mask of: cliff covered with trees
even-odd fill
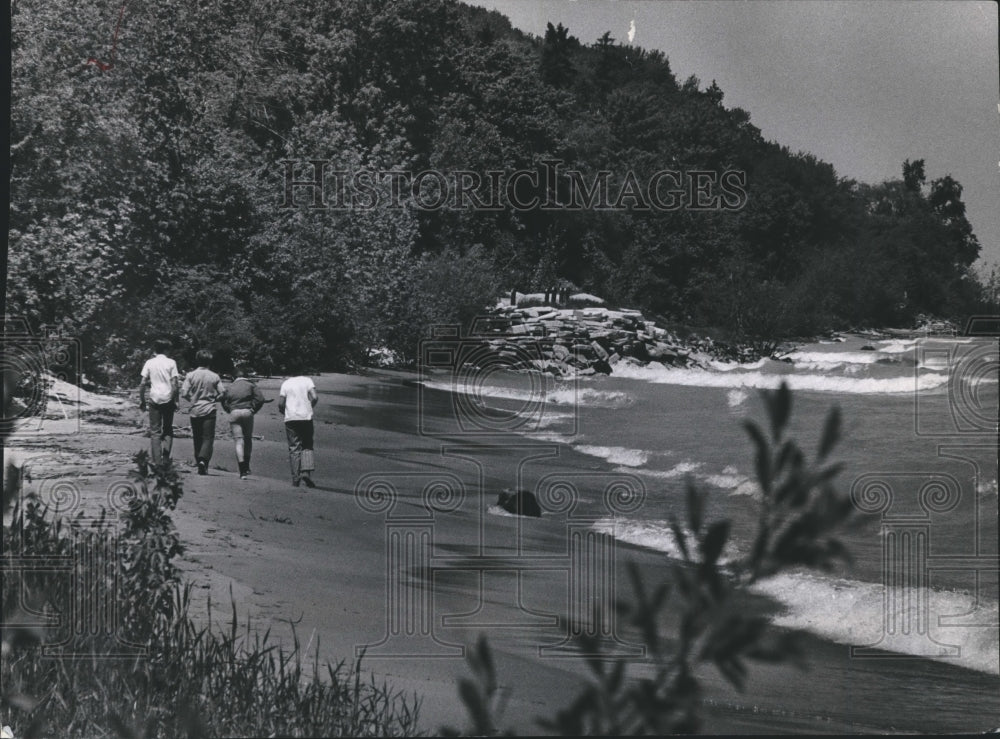
[[[608,34],[590,42],[551,25],[543,39],[526,36],[499,14],[443,0],[400,3],[359,0],[164,0],[158,3],[65,4],[44,0],[18,0],[12,6],[11,194],[7,312],[81,338],[90,374],[132,370],[154,334],[172,336],[184,356],[205,345],[248,359],[262,370],[345,368],[364,361],[368,348],[386,347],[411,360],[429,324],[466,322],[506,292],[573,287],[681,324],[718,327],[751,342],[850,326],[911,324],[918,313],[954,317],[976,309],[983,290],[970,271],[979,251],[954,178],[929,176],[919,158],[902,164],[902,179],[871,185],[844,179],[827,163],[764,139],[745,110],[727,107],[718,85],[675,79],[666,54],[622,44]],[[502,176],[534,171],[503,192],[529,207],[452,207],[464,199],[488,206]],[[358,181],[356,173],[447,173],[402,190],[394,176]],[[318,167],[331,178],[319,204],[308,182]],[[353,199],[355,207],[336,207],[340,194]]]

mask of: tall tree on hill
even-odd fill
[[[944,227],[947,238],[947,247],[951,252],[954,263],[961,267],[970,267],[979,256],[980,246],[966,217],[966,207],[961,198],[963,189],[961,185],[949,175],[932,181],[928,203]]]
[[[903,180],[905,188],[911,192],[920,192],[921,188],[924,184],[926,180],[924,167],[925,163],[923,159],[912,161],[906,159],[903,164]]]
[[[560,23],[554,27],[550,21],[547,25],[542,47],[541,68],[542,76],[545,82],[555,87],[563,87],[571,83],[575,73],[574,67],[571,58],[573,51],[579,48],[579,40],[568,34],[568,29]]]
[[[886,254],[894,266],[886,278],[890,283],[898,285],[899,307],[905,317],[911,318],[920,313],[940,315],[963,310],[975,291],[970,269],[979,254],[979,244],[965,216],[965,206],[961,199],[962,186],[949,175],[932,181],[929,193],[925,195],[920,189],[924,180],[922,159],[903,166],[903,180],[889,181],[870,189],[867,196],[869,217],[866,229],[872,247]]]

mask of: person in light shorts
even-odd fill
[[[255,383],[246,377],[248,373],[246,368],[240,367],[234,380],[225,390],[220,399],[223,409],[230,414],[229,421],[241,479],[246,479],[250,474],[254,421],[254,416],[267,401]]]

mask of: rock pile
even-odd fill
[[[646,319],[640,311],[628,309],[610,309],[603,306],[572,308],[545,306],[517,307],[504,303],[478,322],[471,337],[480,340],[493,359],[517,369],[536,369],[559,376],[587,375],[599,373],[611,374],[622,365],[645,365],[656,363],[669,367],[703,367],[709,360],[750,361],[757,357],[743,356],[745,351],[707,339],[693,337],[683,341],[675,334]]]
[[[953,336],[958,335],[959,331],[958,325],[952,321],[945,319],[940,319],[927,315],[921,314],[916,317],[916,326],[915,330],[926,335],[931,334],[949,335]]]

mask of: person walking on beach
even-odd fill
[[[182,397],[192,403],[189,412],[193,438],[194,453],[199,475],[206,475],[209,463],[213,454],[217,414],[216,404],[222,391],[220,376],[207,366],[213,361],[213,353],[206,349],[200,349],[196,355],[197,368],[185,377],[181,390]]]
[[[308,376],[296,376],[285,379],[280,388],[278,402],[278,411],[283,413],[288,444],[293,485],[298,487],[300,482],[311,488],[316,486],[311,476],[314,469],[313,440],[314,433],[313,416],[313,409],[319,399],[313,382]]]
[[[245,480],[250,474],[250,465],[252,449],[254,417],[266,401],[261,391],[254,382],[247,378],[246,367],[241,366],[236,368],[236,378],[227,387],[220,398],[223,409],[231,415],[229,419],[231,433],[235,446],[240,478]]]
[[[151,455],[153,465],[158,468],[165,459],[169,460],[172,448],[173,434],[173,420],[178,400],[179,386],[179,374],[175,360],[166,356],[170,349],[170,342],[164,339],[159,339],[154,342],[154,357],[146,361],[141,371],[141,382],[139,392],[140,410],[146,413],[148,397]]]

